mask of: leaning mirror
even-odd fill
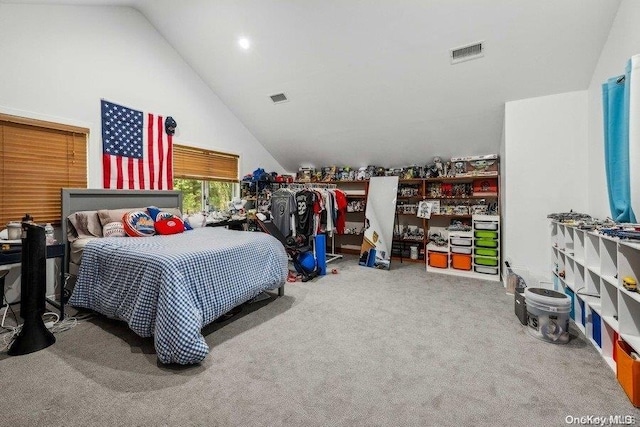
[[[395,219],[396,201],[399,177],[392,177],[371,177],[369,183],[365,214],[365,229],[360,254],[359,264],[370,267],[389,270],[390,266],[393,232]]]

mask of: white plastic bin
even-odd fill
[[[541,340],[553,343],[567,343],[569,340],[569,322],[571,306],[571,300],[567,295],[550,289],[538,288],[531,288],[527,287],[524,291],[527,311],[528,324],[527,328],[530,334]]]

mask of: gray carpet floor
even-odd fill
[[[97,316],[79,323],[74,329],[57,334],[57,342],[49,348],[29,355],[11,357],[0,353],[0,425],[17,426],[164,425],[177,426],[474,426],[565,425],[566,417],[629,415],[640,421],[640,412],[632,406],[613,373],[590,343],[576,331],[568,344],[557,345],[538,340],[527,333],[513,313],[513,300],[498,283],[426,273],[422,265],[394,262],[391,272],[360,267],[351,257],[329,265],[339,271],[307,283],[287,284],[285,296],[248,305],[235,318],[204,328],[211,352],[201,365],[184,367],[158,365],[151,340],[138,338],[124,324]]]

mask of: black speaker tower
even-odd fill
[[[46,289],[46,241],[44,227],[28,222],[22,222],[23,231],[21,265],[21,304],[20,315],[24,321],[21,331],[12,344],[8,352],[9,355],[22,355],[38,351],[52,345],[55,341],[55,336],[45,327],[42,316],[45,311]]]

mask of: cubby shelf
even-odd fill
[[[575,325],[595,347],[610,368],[615,371],[617,366],[614,357],[615,341],[618,336],[629,344],[635,351],[640,353],[640,293],[628,291],[622,286],[622,278],[629,276],[637,281],[640,277],[640,243],[622,240],[554,221],[551,225],[551,270],[556,290],[563,291],[572,298],[572,319]],[[564,272],[563,278],[559,272]]]

